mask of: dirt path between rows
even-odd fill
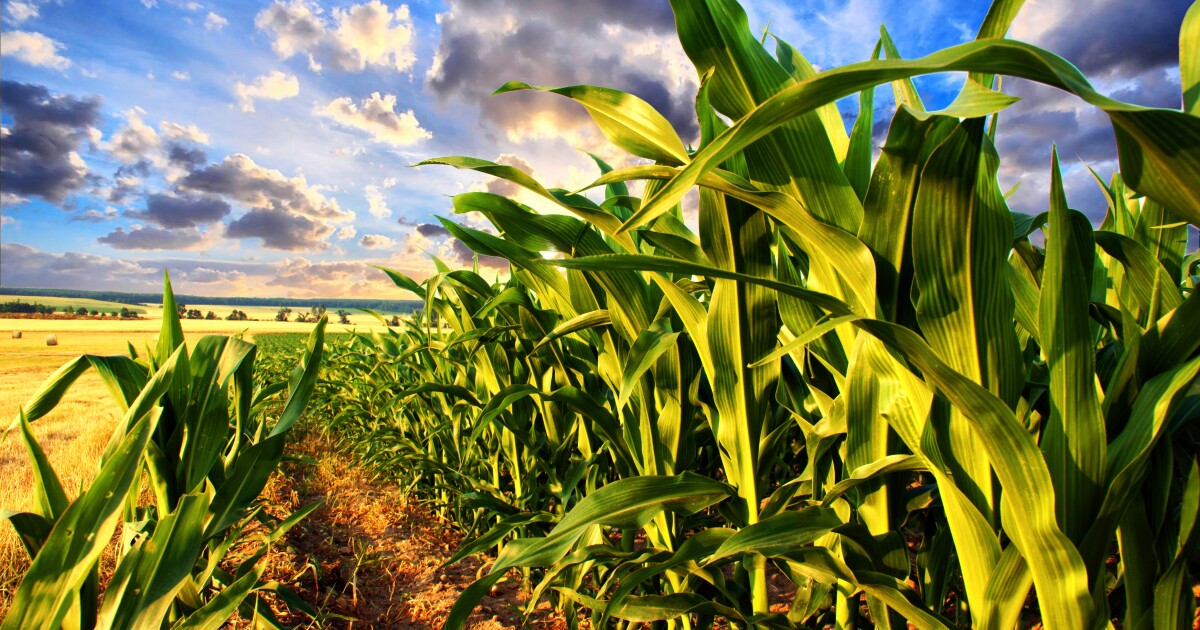
[[[291,452],[310,461],[287,461],[267,490],[268,509],[280,516],[324,497],[325,503],[295,527],[269,556],[266,576],[290,587],[324,618],[315,622],[305,615],[281,609],[281,620],[302,627],[343,628],[440,628],[460,592],[474,581],[483,565],[480,558],[469,558],[444,570],[437,567],[453,554],[462,537],[423,506],[409,504],[395,485],[376,478],[355,465],[349,456],[339,454],[329,440],[312,434],[294,441]],[[497,587],[475,610],[467,627],[478,630],[521,627],[524,598],[518,580],[507,580]],[[544,602],[526,627],[552,629],[566,628],[565,621]]]

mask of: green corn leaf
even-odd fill
[[[881,340],[904,356],[970,420],[994,467],[1005,493],[1024,500],[1003,502],[1005,529],[1026,558],[1038,558],[1031,568],[1048,627],[1090,627],[1094,611],[1085,565],[1078,551],[1057,525],[1053,487],[1049,472],[1035,443],[1024,427],[1000,400],[938,359],[924,341],[907,329],[874,320],[860,320],[854,323]]]
[[[760,554],[770,557],[782,556],[796,552],[801,548],[809,545],[835,528],[846,524],[833,509],[813,506],[797,511],[782,512],[739,530],[725,541],[706,561],[706,566],[745,554]]]
[[[192,569],[201,550],[204,515],[207,507],[207,497],[200,495],[184,495],[174,511],[160,519],[149,537],[139,542],[126,553],[117,567],[106,589],[98,620],[101,626],[107,628],[140,628],[158,625],[167,615],[176,593],[191,576]]]
[[[30,425],[22,412],[19,417],[21,434],[32,465],[34,486],[32,490],[34,498],[35,514],[43,518],[49,523],[54,523],[67,508],[69,503],[58,477],[32,432]]]
[[[131,427],[113,456],[106,461],[88,489],[66,509],[58,519],[17,589],[12,605],[1,627],[5,629],[58,627],[67,613],[70,602],[89,575],[115,530],[128,493],[137,479],[141,458],[159,416],[158,411],[141,416]],[[160,379],[159,388],[165,387]]]
[[[688,162],[688,154],[677,134],[668,121],[651,106],[640,98],[617,90],[586,85],[557,88],[535,87],[516,81],[510,81],[496,90],[495,94],[524,90],[533,90],[550,92],[571,98],[585,107],[602,132],[609,141],[634,155],[656,161],[671,164],[682,164]]]
[[[271,437],[283,435],[303,413],[307,406],[317,383],[317,378],[322,362],[325,329],[328,321],[327,317],[322,317],[311,332],[308,340],[301,377],[290,384],[288,397],[284,409],[270,434]]]
[[[1185,15],[1181,28],[1179,39],[1181,84],[1183,96],[1183,110],[1189,114],[1200,117],[1200,5],[1194,2]]]
[[[164,269],[163,318],[157,345],[157,350],[155,359],[160,365],[165,363],[178,347],[184,343],[184,337],[180,322],[176,303],[167,270]]]
[[[1074,67],[1057,56],[1030,45],[1012,41],[991,39],[967,43],[943,50],[914,61],[883,60],[857,63],[832,70],[778,91],[692,157],[692,161],[677,176],[656,192],[622,228],[623,232],[643,224],[678,203],[684,193],[698,182],[700,175],[799,116],[827,103],[883,82],[941,71],[962,71],[1003,74],[1046,84],[1072,93],[1108,114],[1116,132],[1122,174],[1131,187],[1184,214],[1188,221],[1200,224],[1200,195],[1200,119],[1175,111],[1140,108],[1113,100],[1096,93]]]
[[[255,590],[266,566],[260,566],[239,577],[223,589],[203,606],[174,624],[171,630],[216,630],[224,626],[249,594]]]
[[[1043,272],[1039,318],[1043,351],[1050,373],[1050,414],[1041,445],[1055,486],[1059,522],[1067,535],[1078,542],[1092,522],[1099,504],[1107,453],[1106,429],[1096,388],[1094,356],[1091,351],[1079,351],[1092,345],[1091,323],[1088,308],[1093,266],[1094,248],[1090,223],[1085,216],[1067,209],[1057,157],[1055,152],[1052,157],[1052,172],[1048,236],[1046,243],[1046,264]]]
[[[630,349],[621,378],[620,387],[617,398],[617,409],[623,408],[632,394],[635,386],[639,380],[665,352],[674,347],[679,333],[670,333],[652,329],[643,330]]]
[[[718,502],[734,493],[728,485],[690,473],[685,473],[674,477],[646,476],[623,479],[599,488],[579,502],[555,527],[546,538],[514,540],[505,546],[489,574],[468,586],[455,603],[443,626],[449,630],[461,628],[472,610],[485,593],[513,566],[549,566],[560,560],[591,526],[600,525],[630,529],[640,528],[662,511],[689,514]]]

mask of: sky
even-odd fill
[[[372,265],[396,268],[419,280],[434,272],[433,255],[454,267],[471,264],[470,250],[450,237],[435,216],[454,216],[450,198],[457,193],[488,190],[539,206],[513,185],[447,167],[412,165],[433,156],[467,155],[518,166],[549,186],[578,189],[598,175],[588,150],[619,166],[631,161],[601,137],[581,108],[558,96],[526,92],[489,96],[509,79],[540,85],[594,84],[630,91],[659,108],[686,141],[697,138],[693,104],[698,77],[677,41],[668,0],[446,0],[380,1],[2,0],[0,9],[0,286],[157,292],[165,266],[178,293],[206,295],[409,298]],[[1179,108],[1178,35],[1187,0],[1029,0],[1008,35],[1049,49],[1077,65],[1101,92],[1139,105]],[[786,39],[820,69],[867,59],[884,24],[904,57],[915,57],[973,39],[989,3],[945,0],[743,0],[752,29]],[[1098,220],[1105,206],[1087,166],[1107,179],[1116,167],[1112,130],[1104,114],[1054,90],[1012,80],[1003,87],[1023,100],[1000,116],[1001,186],[1021,185],[1009,200],[1013,210],[1034,214],[1047,206],[1051,142],[1059,147],[1070,204]],[[961,75],[936,75],[917,81],[928,108],[946,104],[961,86]],[[894,106],[889,87],[876,90],[876,145],[882,144]],[[849,126],[857,109],[856,98],[839,103]],[[483,229],[487,222],[469,214],[455,219]],[[500,273],[503,265],[484,260],[484,270]]]

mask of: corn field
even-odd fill
[[[495,227],[486,232],[446,218],[442,225],[479,255],[507,258],[512,270],[504,282],[444,266],[423,283],[386,269],[398,286],[425,297],[424,318],[384,334],[360,335],[333,349],[325,376],[332,429],[360,459],[397,479],[472,534],[455,558],[492,550],[497,560],[460,598],[445,627],[458,629],[489,587],[518,569],[538,601],[551,600],[576,624],[702,628],[722,619],[739,627],[1014,628],[1187,628],[1192,624],[1200,500],[1200,295],[1195,291],[1200,255],[1187,251],[1188,229],[1200,220],[1200,11],[1193,5],[1180,36],[1184,111],[1142,108],[1108,99],[1067,62],[1042,49],[1003,38],[1022,2],[995,1],[975,41],[906,61],[883,30],[870,61],[818,72],[788,43],[753,37],[742,9],[732,0],[672,1],[681,42],[702,81],[696,100],[700,145],[687,147],[662,114],[633,95],[595,86],[548,88],[510,82],[497,91],[538,90],[582,104],[608,140],[639,164],[615,170],[597,158],[600,177],[584,191],[549,189],[515,167],[463,156],[425,160],[510,181],[558,208],[546,213],[494,193],[470,192],[453,197],[455,213],[479,212]],[[1097,182],[1109,204],[1099,230],[1065,198],[1057,155],[1047,165],[1053,184],[1043,212],[1033,216],[1011,212],[997,181],[996,129],[1014,98],[995,90],[1004,75],[1066,90],[1109,116],[1118,142],[1121,173]],[[967,73],[960,94],[946,109],[927,112],[911,78],[947,70]],[[872,160],[873,90],[889,83],[898,104],[878,160]],[[834,101],[858,94],[859,116],[848,134]],[[768,583],[777,575],[794,585],[795,597],[772,607]],[[698,190],[698,231],[687,227],[680,201]]]
[[[556,208],[544,212],[497,194],[470,191],[452,198],[455,213],[481,213],[495,229],[483,231],[446,217],[441,224],[475,252],[511,263],[502,281],[444,265],[423,282],[384,268],[398,287],[425,297],[422,317],[383,332],[351,335],[323,347],[320,326],[290,388],[297,408],[312,398],[347,454],[396,480],[469,534],[451,562],[480,552],[495,561],[460,597],[444,627],[457,629],[499,580],[519,575],[533,592],[527,607],[550,600],[573,626],[816,628],[1189,628],[1193,621],[1200,540],[1200,253],[1188,250],[1188,231],[1200,223],[1200,4],[1191,6],[1180,34],[1182,110],[1148,109],[1105,98],[1073,65],[1043,49],[1003,38],[1023,2],[995,0],[974,41],[906,61],[883,29],[869,61],[819,72],[787,42],[755,36],[735,0],[672,0],[680,42],[697,70],[699,144],[687,147],[664,116],[633,95],[597,86],[538,87],[510,81],[497,91],[535,90],[577,102],[634,165],[616,169],[595,157],[599,178],[583,191],[547,188],[519,168],[460,155],[421,162],[475,171],[516,184]],[[294,406],[290,401],[273,431],[240,424],[258,402],[220,352],[188,359],[162,340],[156,356],[143,367],[92,361],[128,403],[128,418],[94,487],[64,511],[50,484],[34,533],[48,531],[5,628],[76,617],[99,547],[119,521],[144,522],[128,505],[128,491],[144,460],[157,493],[154,536],[200,522],[172,552],[218,559],[263,485],[224,490],[240,471],[273,470]],[[1032,216],[1011,211],[997,178],[996,132],[1014,98],[999,91],[1001,77],[1021,78],[1068,92],[1109,116],[1117,142],[1121,172],[1096,182],[1109,206],[1098,228],[1066,198],[1056,153],[1044,211]],[[253,614],[254,564],[237,574],[176,571],[153,603],[122,594],[100,619],[151,619],[182,628],[203,612]],[[926,111],[912,78],[944,71],[966,73],[959,96],[944,110]],[[872,145],[875,87],[891,88],[898,104],[877,159]],[[214,412],[221,439],[179,443],[165,427],[187,426],[192,412]],[[158,563],[136,545],[119,584],[156,584]],[[181,373],[221,394],[232,374],[232,397],[210,404],[184,401]],[[54,521],[79,517],[87,509],[103,516],[85,543]],[[835,101],[858,95],[858,118],[847,133]],[[210,488],[239,497],[234,512],[206,518],[219,505]],[[26,408],[29,422],[53,402],[49,394]],[[698,221],[686,221],[682,203],[698,196]]]
[[[82,355],[53,373],[20,412],[14,427],[25,444],[34,473],[34,512],[0,513],[15,528],[32,560],[20,583],[2,627],[6,630],[34,628],[177,628],[217,630],[236,614],[260,627],[281,627],[262,595],[270,593],[311,614],[316,614],[284,585],[263,579],[263,560],[273,545],[320,503],[311,504],[280,520],[264,514],[258,498],[283,457],[286,434],[305,410],[316,384],[322,354],[325,319],[315,325],[303,356],[286,380],[267,385],[255,382],[256,345],[235,337],[204,335],[190,349],[186,346],[169,279],[165,281],[163,325],[155,348],[146,348],[143,357],[129,344],[129,356]],[[31,430],[31,423],[51,412],[83,372],[97,371],[124,414],[101,457],[96,478],[71,501]],[[117,562],[101,598],[99,561],[115,534],[120,540]],[[263,412],[269,408],[279,413],[272,421]],[[142,499],[142,487],[149,487],[150,500]],[[286,391],[282,405],[276,398]]]

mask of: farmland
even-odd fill
[[[4,295],[0,297],[0,302],[20,301],[31,304],[39,304],[49,307],[54,307],[60,312],[64,312],[69,306],[75,309],[84,308],[90,311],[95,311],[111,315],[120,313],[122,309],[141,314],[147,311],[147,307],[85,298],[72,298],[40,296]]]
[[[120,549],[100,611],[131,623],[219,626],[232,616],[276,626],[281,609],[319,624],[334,620],[264,572],[277,544],[302,540],[307,516],[340,496],[306,492],[282,510],[266,510],[286,449],[336,452],[342,476],[373,480],[456,532],[439,563],[471,578],[436,620],[451,630],[475,624],[501,585],[521,584],[521,613],[570,627],[765,628],[1187,628],[1196,624],[1200,491],[1200,254],[1189,239],[1200,219],[1200,3],[1192,7],[1182,32],[1183,110],[1143,109],[1100,95],[1074,66],[1040,48],[1003,39],[1020,3],[996,2],[974,41],[905,62],[884,29],[870,61],[819,72],[785,42],[766,48],[733,0],[673,3],[680,41],[704,81],[695,100],[700,143],[687,147],[663,114],[636,96],[597,86],[543,88],[512,81],[499,92],[534,91],[581,105],[631,165],[615,168],[596,156],[597,178],[584,194],[548,187],[514,166],[459,155],[428,159],[419,166],[477,171],[538,196],[555,208],[543,212],[493,192],[469,191],[452,197],[455,214],[485,217],[491,227],[445,217],[442,227],[478,255],[507,260],[511,271],[502,281],[442,264],[426,279],[384,269],[398,289],[426,297],[420,318],[358,331],[322,321],[298,337],[184,339],[199,332],[299,333],[296,323],[179,320],[168,280],[160,313],[89,337],[82,321],[59,331],[64,343],[112,347],[121,333],[142,340],[140,357],[79,359],[23,406],[16,424],[34,467],[34,502],[13,526],[42,546],[14,596],[7,627],[86,622],[97,595],[103,544],[121,527],[140,538]],[[1012,212],[999,185],[1000,155],[993,137],[1013,99],[997,91],[997,72],[1049,85],[1095,108],[1115,128],[1122,170],[1095,182],[1108,206],[1097,225],[1070,204],[1057,151],[1050,152],[1044,213]],[[96,479],[74,500],[65,496],[34,436],[76,375],[100,373],[121,414]],[[946,110],[926,112],[913,77],[939,72],[963,72],[961,94]],[[879,157],[873,156],[874,88],[883,85],[899,101]],[[848,132],[835,102],[857,96],[858,117]],[[694,228],[684,215],[684,197],[699,188]],[[138,584],[154,584],[168,595],[151,601]],[[29,332],[52,332],[60,322],[35,320]],[[32,349],[11,360],[42,366]]]

